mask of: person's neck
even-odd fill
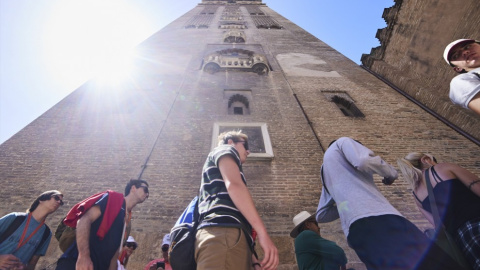
[[[131,212],[134,207],[136,206],[137,202],[130,193],[130,194],[125,197],[126,204],[126,208],[127,212]]]

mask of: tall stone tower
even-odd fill
[[[24,211],[37,194],[50,189],[59,189],[64,192],[66,205],[46,221],[53,229],[73,204],[94,193],[109,189],[122,191],[128,179],[140,177],[150,182],[150,198],[134,210],[132,234],[140,245],[129,262],[129,269],[142,269],[149,260],[161,257],[161,239],[170,229],[186,205],[198,191],[203,162],[215,143],[215,137],[224,130],[241,129],[249,135],[252,152],[243,168],[247,181],[257,207],[280,253],[281,269],[296,269],[293,241],[289,236],[293,216],[302,210],[315,211],[321,189],[319,170],[324,152],[330,141],[342,136],[350,136],[360,141],[392,164],[400,157],[411,151],[432,152],[439,160],[455,162],[479,174],[478,147],[327,45],[275,12],[259,0],[204,1],[138,46],[134,69],[124,81],[108,84],[99,80],[89,81],[0,146],[1,215],[14,211]],[[376,178],[380,189],[395,207],[422,229],[430,227],[416,208],[408,186],[401,177],[394,185],[386,187]],[[360,269],[364,267],[346,243],[339,221],[321,225],[323,237],[336,241],[346,251],[350,266]],[[54,238],[46,255],[39,263],[43,268],[55,262],[61,253]]]

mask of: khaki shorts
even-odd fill
[[[212,270],[216,269],[221,270],[248,270],[252,269],[252,254],[243,231],[239,228],[221,227],[207,227],[198,230],[196,234],[195,253],[195,257],[197,264],[197,270]]]

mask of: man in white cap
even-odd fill
[[[168,258],[168,250],[171,244],[170,234],[168,233],[164,235],[161,248],[162,248],[162,253],[165,263],[167,264],[169,263]]]
[[[471,110],[480,115],[480,46],[479,41],[471,39],[458,39],[447,45],[444,51],[444,58],[447,63],[453,67],[453,70],[460,74],[451,80],[450,91],[449,96],[452,102],[463,107]]]
[[[336,243],[322,238],[320,234],[320,229],[314,215],[312,215],[306,211],[302,211],[293,218],[294,228],[289,235],[295,239],[295,252],[299,270],[317,269],[318,270],[345,270],[346,268],[347,259],[343,249],[339,247]]]
[[[168,233],[164,235],[161,248],[163,257],[162,259],[156,259],[149,262],[144,268],[144,270],[158,270],[156,269],[172,270],[172,268],[169,262],[168,257],[168,251],[170,244],[171,246],[171,241],[170,234]]]
[[[127,240],[123,245],[122,251],[118,259],[118,270],[125,270],[130,256],[131,256],[138,246],[138,245],[132,236],[129,236]]]

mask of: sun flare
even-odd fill
[[[149,35],[147,23],[136,9],[126,0],[87,0],[81,1],[65,0],[54,6],[50,15],[43,41],[45,62],[52,75],[63,80],[77,81],[78,85],[91,78],[98,78],[105,82],[115,83],[127,78],[132,70],[131,61],[136,45]]]

